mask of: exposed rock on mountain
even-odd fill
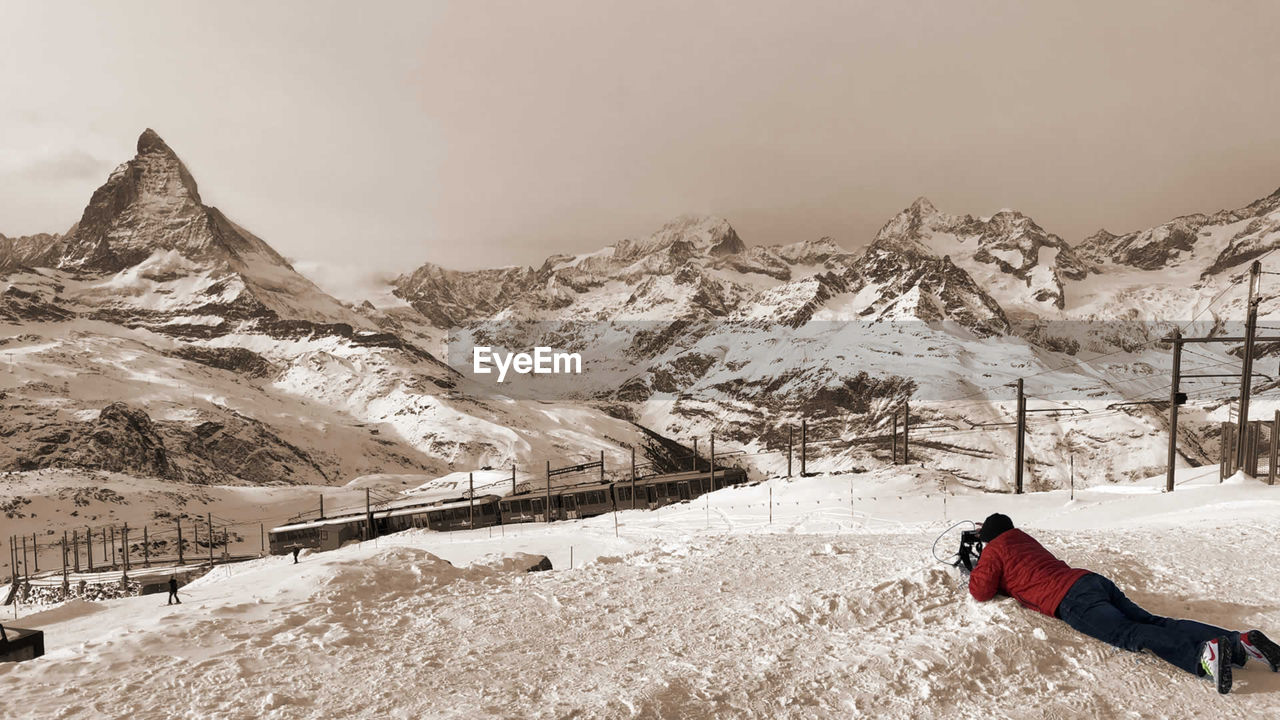
[[[203,202],[193,174],[157,133],[147,129],[138,140],[136,157],[113,170],[68,233],[0,239],[0,322],[21,326],[21,341],[0,332],[0,344],[10,373],[0,397],[0,423],[11,442],[0,454],[0,469],[60,467],[103,469],[191,482],[342,483],[359,473],[444,472],[451,468],[538,462],[586,450],[630,456],[623,443],[641,438],[638,426],[577,405],[483,401],[484,389],[472,386],[418,343],[437,349],[442,337],[418,311],[344,305],[324,293],[263,241]],[[424,269],[416,278],[430,292],[459,298],[454,303],[419,304],[419,310],[443,324],[490,314],[481,283],[461,281],[448,271]],[[537,280],[529,312],[550,311],[591,288],[589,277],[524,270],[498,275],[504,292],[519,294]],[[731,233],[710,227],[699,242],[726,249],[733,245]],[[548,427],[562,421],[572,429]]]
[[[140,324],[163,325],[159,321],[176,317],[217,314],[225,318],[250,321],[283,319],[368,326],[362,318],[322,292],[263,241],[232,222],[218,209],[203,204],[195,180],[184,164],[154,131],[147,129],[138,139],[136,157],[115,169],[104,184],[94,192],[79,221],[63,236],[37,235],[0,243],[0,271],[22,267],[48,267],[73,273],[90,304],[138,319]]]

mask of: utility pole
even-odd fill
[[[184,555],[181,519],[176,517],[175,521],[177,529],[178,563],[180,565],[184,565]]]
[[[149,538],[147,526],[144,525],[144,541],[143,545],[144,555],[144,567],[150,567],[149,556]]]
[[[517,492],[516,487],[516,465],[513,461],[511,478],[512,484],[512,492],[513,496]],[[634,454],[634,448],[633,451]]]
[[[801,476],[804,477],[807,473],[807,420],[802,418],[801,449]]]
[[[324,520],[324,514],[323,495],[321,494],[319,498],[319,519]]]
[[[128,527],[127,522],[123,524],[122,533],[122,546],[121,551],[123,562],[123,568],[126,573],[129,569]]]
[[[634,445],[631,449],[631,491],[632,509],[636,509],[636,454]]]
[[[79,573],[80,571],[79,549],[78,530],[72,530],[72,551],[74,567],[74,572]]]
[[[365,541],[372,540],[373,534],[372,524],[373,520],[371,510],[370,493],[370,489],[366,487],[366,514]]]
[[[698,439],[695,437],[693,440],[693,459],[691,465],[691,470],[697,471],[698,467]]]
[[[262,523],[260,523],[260,557],[265,556],[265,525]]]
[[[116,536],[114,526],[111,526],[110,539],[111,544],[112,566],[118,565],[117,554]]]
[[[209,552],[209,562],[211,569],[214,564],[214,538],[213,527],[211,517],[211,511],[207,515],[207,537]]]
[[[38,544],[36,532],[32,532],[32,556],[34,563],[34,573],[39,574],[38,553]]]
[[[474,528],[474,481],[473,472],[469,472],[469,528]]]
[[[1024,380],[1020,377],[1017,381],[1017,427],[1016,450],[1015,493],[1022,494],[1023,489],[1025,419],[1025,411]]]
[[[545,500],[546,504],[545,511],[545,519],[547,523],[551,523],[551,475],[550,462],[549,459],[546,463],[546,496]]]
[[[789,479],[792,475],[792,459],[794,439],[794,427],[788,427],[788,438],[787,461],[787,476]]]
[[[1254,345],[1256,334],[1257,315],[1260,298],[1259,288],[1261,271],[1261,262],[1255,259],[1250,268],[1249,292],[1240,400],[1237,436],[1237,467],[1247,472],[1246,455],[1246,439],[1253,361]]]
[[[909,453],[909,403],[904,403],[903,414],[903,464],[910,464]]]
[[[86,549],[88,572],[93,573],[92,544],[91,530],[88,525],[86,527]]]
[[[604,484],[605,480],[604,451],[602,449],[600,452],[600,480],[601,484]]]
[[[712,433],[709,440],[710,446],[710,487],[713,492],[716,489],[715,484],[715,453],[714,434]]]
[[[1173,330],[1172,340],[1174,353],[1172,369],[1172,379],[1170,393],[1169,421],[1170,429],[1168,449],[1166,485],[1166,492],[1173,492],[1175,486],[1174,482],[1175,472],[1179,392],[1180,384],[1180,366],[1182,347],[1181,330],[1177,326]]]
[[[893,414],[893,421],[892,454],[892,464],[897,465],[898,463],[898,415],[896,411]]]

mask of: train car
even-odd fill
[[[390,511],[391,518],[404,518],[398,521],[405,525],[397,529],[416,526],[438,531],[457,530],[492,526],[501,522],[498,510],[499,497],[495,495],[486,495],[470,500],[457,501],[440,505]]]
[[[440,504],[409,503],[378,510],[371,513],[376,535],[383,535],[412,528],[424,528],[443,531],[492,526],[500,522],[498,511],[498,495],[484,495],[471,500],[461,500]],[[303,521],[274,528],[269,533],[271,554],[288,554],[295,548],[308,548],[323,551],[335,549],[352,540],[363,540],[369,516],[364,513],[351,513],[338,517]]]
[[[691,471],[638,478],[633,482],[629,480],[613,483],[618,509],[654,509],[668,505],[691,500],[703,494],[729,486],[741,484],[746,481],[747,475],[742,469],[731,467],[716,470],[714,479],[709,471]]]
[[[270,553],[274,555],[290,554],[294,548],[310,549],[324,551],[336,549],[349,541],[363,538],[366,516],[362,515],[319,519],[294,523],[270,529],[269,538]]]

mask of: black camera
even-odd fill
[[[979,531],[975,529],[962,531],[959,550],[956,565],[967,571],[971,571],[978,561],[984,545],[979,536]]]

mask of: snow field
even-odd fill
[[[38,661],[0,666],[0,696],[30,717],[389,718],[736,717],[765,718],[967,718],[1186,717],[1207,711],[1239,717],[1272,717],[1280,707],[1280,677],[1255,666],[1239,672],[1230,697],[1155,658],[1113,649],[1005,599],[983,604],[970,600],[957,574],[929,558],[929,545],[948,523],[1002,510],[1069,562],[1107,574],[1148,610],[1242,628],[1260,626],[1280,636],[1280,584],[1272,570],[1280,537],[1280,489],[1241,479],[1218,485],[1215,468],[1183,471],[1175,494],[1159,493],[1162,478],[1106,489],[1013,496],[970,494],[949,497],[947,524],[920,496],[933,480],[897,469],[851,478],[868,499],[849,510],[849,476],[823,476],[723,490],[680,507],[618,513],[618,538],[610,515],[585,521],[455,533],[411,531],[327,553],[304,553],[300,565],[276,556],[218,569],[183,589],[184,605],[165,608],[163,595],[64,605],[20,622],[46,631],[50,654]],[[498,568],[497,557],[521,551],[549,555],[557,570],[529,575]],[[771,488],[775,502],[772,525],[766,503]]]

